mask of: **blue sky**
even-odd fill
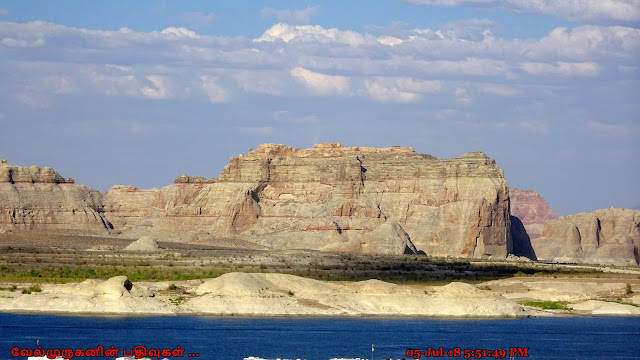
[[[454,157],[470,151],[484,151],[503,168],[510,187],[538,190],[561,216],[608,207],[640,208],[640,141],[640,0],[408,0],[386,1],[188,1],[116,1],[104,2],[0,1],[0,158],[7,158],[11,164],[49,166],[82,184],[105,191],[117,182],[144,188],[169,185],[180,173],[216,177],[230,158],[266,142],[305,148],[319,142],[341,142],[345,145],[387,146],[400,145],[439,157]]]

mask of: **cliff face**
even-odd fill
[[[542,234],[540,238],[531,241],[538,259],[565,262],[579,262],[624,265],[640,265],[640,211],[628,209],[615,209],[611,208],[588,213],[574,215],[560,218],[546,223]]]
[[[101,214],[102,194],[86,187],[74,184],[73,180],[65,179],[52,169],[48,168],[13,166],[7,164],[6,160],[1,160],[0,165],[0,228],[23,229],[38,229],[48,231],[77,231],[90,234],[99,233],[108,233],[111,226]]]
[[[511,203],[511,214],[519,218],[525,228],[527,233],[532,240],[541,236],[544,224],[549,221],[559,218],[556,214],[544,199],[534,190],[521,190],[512,188],[509,192]]]
[[[376,229],[387,222],[405,232],[417,249],[431,255],[464,257],[505,256],[507,251],[509,219],[507,189],[502,170],[490,159],[481,153],[470,153],[458,158],[439,160],[429,155],[417,154],[410,148],[397,147],[382,149],[363,147],[343,147],[338,144],[322,144],[310,149],[301,150],[281,145],[266,144],[246,155],[232,158],[219,177],[220,184],[246,184],[246,190],[239,209],[231,212],[234,220],[229,229],[265,246],[314,248],[321,250],[367,251],[377,247]]]
[[[122,232],[122,236],[135,238],[146,235],[167,239],[192,230],[204,230],[219,237],[247,240],[270,248],[283,249],[299,248],[316,250],[391,253],[408,253],[423,252],[430,255],[464,257],[504,257],[511,248],[508,192],[502,170],[489,158],[481,153],[470,153],[454,159],[437,159],[429,155],[417,154],[410,148],[395,147],[383,149],[364,147],[343,147],[339,144],[320,144],[311,149],[296,149],[282,145],[265,144],[245,155],[232,158],[217,180],[183,176],[177,178],[175,184],[158,189],[141,190],[127,186],[114,186],[104,195],[86,188],[64,183],[46,184],[63,188],[67,185],[79,198],[64,193],[66,205],[54,210],[51,203],[24,203],[22,198],[14,198],[8,203],[3,199],[2,205],[27,210],[49,206],[51,217],[57,219],[76,207],[68,204],[82,204],[84,209],[92,209],[112,232]],[[2,197],[15,190],[0,189]],[[17,183],[6,182],[6,186],[16,187]],[[36,221],[31,226],[38,226],[45,223]],[[51,191],[49,196],[59,196]]]

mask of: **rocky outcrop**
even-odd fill
[[[214,183],[218,180],[214,178],[207,178],[209,179],[199,176],[188,176],[184,174],[175,179],[174,182],[175,184],[196,183]]]
[[[272,249],[303,249],[381,253],[425,253],[429,255],[477,258],[486,257],[504,258],[511,250],[508,189],[501,170],[492,159],[481,153],[469,153],[454,159],[437,159],[429,155],[415,153],[412,148],[394,147],[389,148],[347,147],[333,143],[317,145],[310,149],[297,149],[283,145],[267,144],[231,159],[217,180],[197,177],[181,176],[170,186],[145,190],[116,184],[105,195],[77,185],[61,183],[7,183],[0,196],[14,196],[14,187],[26,195],[1,202],[7,208],[4,214],[25,211],[31,227],[38,227],[48,222],[75,223],[67,214],[73,216],[81,209],[96,219],[102,228],[132,239],[150,235],[159,239],[175,238],[186,232],[202,230],[219,238],[244,240]],[[35,209],[46,209],[42,218],[32,215]],[[5,219],[4,223],[16,224],[13,216]],[[61,188],[73,195],[59,193]],[[49,187],[37,190],[36,185]],[[88,227],[78,226],[83,231]]]
[[[545,223],[541,238],[532,240],[532,244],[538,259],[543,260],[563,262],[592,263],[623,265],[638,265],[640,261],[640,211],[628,209],[617,209],[611,208],[588,213],[574,215],[561,218]]]
[[[480,290],[472,285],[460,283],[432,287],[409,285],[397,285],[376,280],[337,283],[321,281],[284,274],[272,274],[228,273],[215,278],[192,282],[171,282],[183,291],[180,296],[171,293],[167,283],[132,283],[125,277],[118,277],[107,280],[88,280],[82,283],[56,284],[44,284],[42,292],[27,294],[0,289],[0,311],[58,312],[104,314],[199,314],[257,316],[361,316],[365,315],[392,316],[517,317],[526,317],[536,314],[513,301],[488,291]]]
[[[452,283],[445,286],[424,288],[397,285],[376,280],[370,280],[352,283],[348,282],[339,284],[303,278],[285,274],[259,274],[227,273],[215,279],[207,280],[195,290],[196,296],[185,302],[184,309],[190,312],[226,315],[238,314],[245,315],[307,315],[328,316],[397,315],[431,316],[524,317],[532,315],[515,302],[489,292],[480,290],[472,285],[461,283]]]
[[[127,246],[122,250],[127,251],[135,251],[154,252],[160,250],[160,247],[156,239],[148,236],[145,236],[133,242]]]
[[[80,185],[76,185],[71,179],[65,179],[52,169],[47,167],[41,168],[33,166],[29,167],[7,165],[6,161],[1,161],[0,166],[0,228],[15,229],[25,229],[51,231],[77,231],[88,234],[107,234],[112,227],[110,223],[102,216],[102,193]]]
[[[534,190],[522,190],[513,188],[509,190],[511,206],[511,214],[519,219],[522,223],[529,237],[533,239],[540,237],[544,224],[549,221],[559,218],[556,214],[544,199]]]
[[[13,166],[8,164],[6,160],[2,159],[0,162],[0,183],[9,183],[13,184],[18,183],[29,183],[33,184],[38,183],[51,183],[56,184],[69,182],[74,183],[73,179],[65,179],[50,167],[42,167],[32,166],[28,167],[22,166]]]

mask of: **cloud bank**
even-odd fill
[[[533,14],[557,17],[576,22],[617,23],[640,23],[640,1],[636,0],[543,0],[539,1],[527,0],[404,0],[405,2],[418,5],[451,7],[458,6],[463,6],[479,8],[492,8],[505,10],[518,14]]]
[[[287,97],[343,96],[361,98],[384,103],[413,103],[437,95],[459,103],[467,103],[482,97],[510,97],[528,94],[552,93],[568,79],[583,81],[623,80],[638,76],[637,59],[640,52],[640,30],[630,27],[585,25],[572,28],[556,28],[540,39],[507,39],[494,36],[489,29],[494,25],[481,19],[461,23],[472,25],[464,31],[453,31],[450,23],[443,29],[413,29],[400,34],[375,36],[371,34],[309,25],[276,24],[254,39],[240,37],[232,38],[201,35],[190,29],[171,27],[152,32],[136,32],[126,28],[114,32],[68,27],[45,22],[16,23],[0,22],[0,53],[13,60],[5,62],[5,72],[22,75],[8,78],[0,88],[5,94],[33,107],[47,107],[53,96],[92,93],[107,96],[122,96],[160,100],[194,98],[214,104],[226,103],[250,93],[259,93]]]

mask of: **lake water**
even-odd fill
[[[640,317],[598,317],[503,319],[452,319],[324,318],[266,318],[175,316],[159,317],[110,317],[13,314],[0,314],[0,359],[16,359],[10,354],[13,347],[34,349],[38,340],[42,348],[58,348],[83,349],[100,347],[120,349],[118,356],[138,345],[154,348],[174,349],[179,345],[184,351],[184,359],[243,359],[253,357],[265,359],[293,359],[326,360],[336,358],[371,358],[371,344],[375,344],[374,359],[405,359],[407,349],[461,349],[508,350],[512,348],[527,348],[528,357],[516,356],[515,359],[640,359]],[[114,359],[114,357],[74,357],[74,359]],[[464,359],[463,352],[459,357],[446,355],[440,359]],[[484,355],[501,354],[492,352],[480,354],[482,359],[495,359]],[[186,356],[198,353],[198,357]]]

